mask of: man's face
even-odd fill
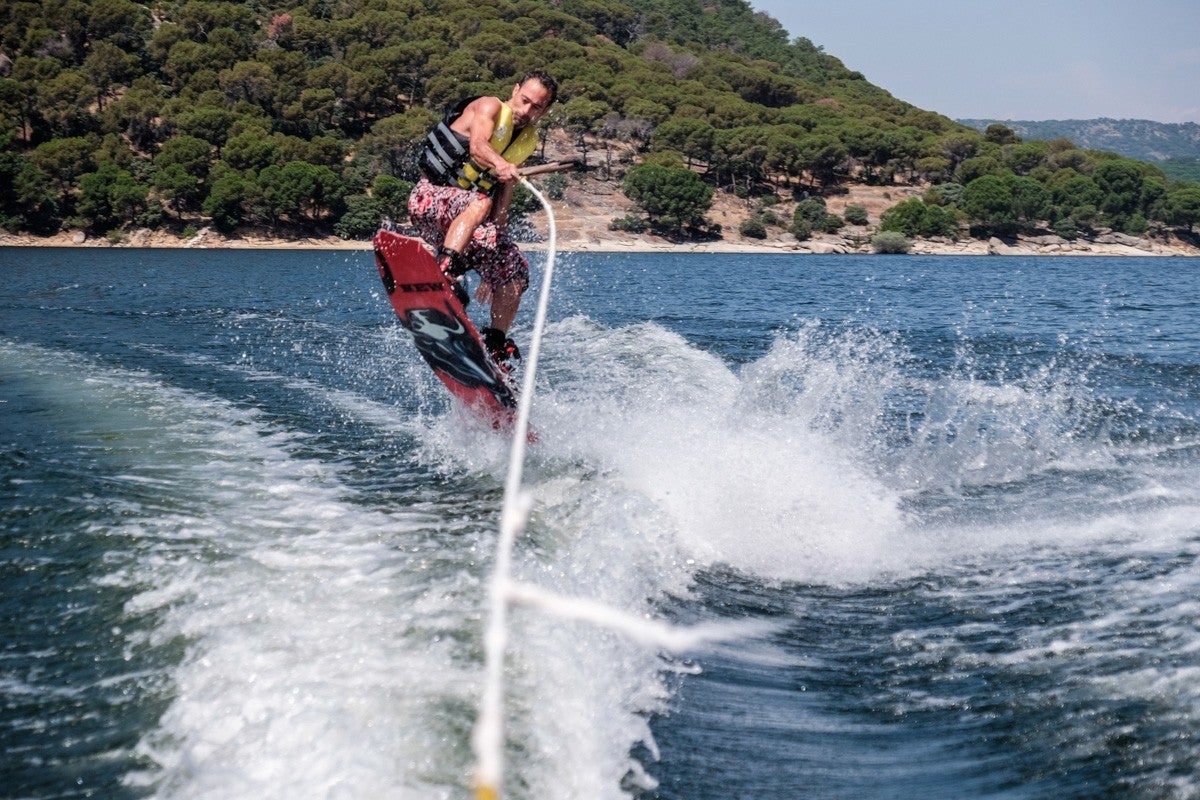
[[[515,85],[509,105],[513,112],[514,123],[516,127],[522,127],[538,121],[548,109],[551,103],[551,93],[539,80],[532,78],[523,83]]]

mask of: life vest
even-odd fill
[[[476,163],[469,154],[469,138],[452,130],[449,125],[461,115],[466,106],[478,97],[459,102],[428,134],[419,161],[422,172],[434,183],[475,190],[490,194],[496,189],[499,182],[493,172]],[[506,161],[515,164],[523,163],[536,149],[538,142],[535,126],[528,125],[514,132],[511,109],[502,102],[498,119],[489,143]]]

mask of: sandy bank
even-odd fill
[[[817,254],[872,254],[864,234],[846,236],[819,234],[804,243],[782,233],[767,240],[752,240],[741,237],[708,242],[674,242],[658,237],[567,226],[559,223],[558,248],[564,252]],[[1200,248],[1174,237],[1168,240],[1133,237],[1109,232],[1088,240],[1068,241],[1055,236],[1021,237],[1014,240],[946,239],[916,239],[911,252],[916,255],[1097,256],[1200,256]],[[211,229],[203,229],[194,236],[184,240],[167,232],[141,229],[131,233],[118,243],[84,235],[82,231],[64,232],[48,237],[0,233],[0,247],[72,247],[333,250],[370,250],[370,242],[329,237],[286,238],[257,234],[230,237]],[[546,250],[546,241],[521,244],[528,251]]]

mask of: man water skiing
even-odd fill
[[[545,114],[557,95],[557,82],[543,71],[532,71],[520,79],[507,100],[484,96],[459,103],[429,134],[419,162],[424,175],[410,194],[408,209],[412,221],[422,239],[437,249],[438,266],[450,277],[464,306],[469,301],[459,279],[472,268],[482,277],[476,298],[491,305],[491,325],[480,330],[486,346],[497,364],[520,358],[519,350],[507,334],[528,284],[528,263],[506,231],[512,194],[520,175],[519,166],[537,147],[536,123]]]

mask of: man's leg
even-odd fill
[[[491,300],[491,327],[506,333],[515,318],[525,288],[519,281],[511,281],[498,288],[493,290]]]
[[[487,256],[476,262],[485,286],[490,290],[491,315],[490,326],[481,331],[486,346],[495,361],[503,365],[520,358],[520,350],[506,334],[517,313],[522,296],[528,284],[528,265],[518,248],[506,239],[496,250],[487,251]]]
[[[444,248],[460,254],[464,252],[474,232],[487,218],[491,211],[492,205],[492,199],[482,195],[470,202],[464,210],[455,218],[447,229],[443,244]]]
[[[465,286],[463,277],[469,268],[463,256],[464,252],[476,229],[490,214],[492,203],[491,199],[485,196],[479,196],[468,204],[451,222],[447,229],[442,245],[437,254],[438,266],[450,279],[454,293],[464,308],[468,305],[470,299]]]

